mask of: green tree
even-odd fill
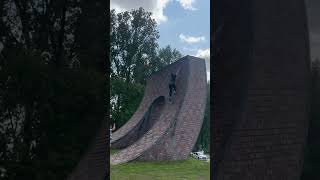
[[[112,74],[125,79],[125,83],[134,82],[143,84],[146,76],[151,73],[150,65],[155,61],[157,46],[158,48],[157,39],[159,38],[159,34],[156,28],[156,24],[155,20],[151,18],[151,12],[146,12],[142,7],[137,10],[127,11],[120,13],[116,14],[114,10],[111,10],[111,56]]]
[[[198,137],[196,144],[194,148],[194,150],[203,150],[206,152],[210,152],[210,85],[208,82],[207,87],[207,96],[205,113],[201,130]]]
[[[159,64],[157,64],[155,69],[158,70],[160,68],[162,68],[172,63],[178,59],[182,57],[182,55],[177,49],[173,48],[172,49],[170,45],[167,46],[163,48],[160,48],[158,51],[158,56],[156,56],[160,59],[156,62]]]
[[[136,83],[126,83],[124,79],[118,78],[113,78],[111,81],[112,86],[111,87],[111,96],[112,98],[110,102],[111,108],[111,114],[112,120],[116,125],[116,127],[120,127],[125,124],[136,110],[139,105],[143,95],[144,91],[144,87],[142,84]]]
[[[157,71],[181,57],[181,53],[179,51],[168,46],[164,48],[159,48],[157,41],[159,37],[155,20],[151,18],[151,13],[141,8],[128,12],[116,13],[114,9],[110,11],[110,21],[111,25],[110,40],[111,49],[110,50],[111,72],[111,90],[110,94],[111,100],[110,104],[112,121],[119,127],[127,122],[136,110],[143,96],[146,77],[153,72]]]

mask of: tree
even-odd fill
[[[198,137],[196,144],[194,148],[194,150],[203,150],[206,152],[210,152],[210,84],[207,84],[207,96],[205,113],[201,130]]]
[[[116,128],[122,126],[131,116],[135,111],[139,104],[143,95],[144,89],[143,85],[146,77],[152,72],[150,66],[155,59],[158,45],[156,40],[160,37],[156,28],[156,24],[155,20],[151,18],[151,13],[146,11],[142,8],[140,8],[129,12],[116,13],[114,9],[110,11],[110,24],[111,22],[110,42],[111,80],[111,112],[112,118],[116,124]]]
[[[116,127],[120,127],[127,122],[136,110],[143,96],[146,77],[153,72],[157,71],[181,57],[181,52],[168,46],[159,49],[157,41],[159,34],[156,28],[156,21],[151,17],[151,13],[139,8],[140,9],[118,13],[114,10],[110,10],[110,24],[111,26],[110,39],[111,83],[111,110],[110,108],[112,119],[116,124]]]
[[[115,14],[114,10],[111,11],[111,56],[112,74],[125,79],[125,82],[135,82],[143,84],[146,76],[151,73],[149,66],[151,64],[155,61],[157,46],[158,48],[157,39],[159,38],[159,34],[156,28],[156,24],[155,20],[151,18],[151,12],[146,12],[142,7],[137,10],[127,11],[121,13]]]
[[[117,128],[120,127],[125,124],[136,110],[139,105],[144,93],[144,87],[142,84],[136,83],[126,83],[124,79],[120,78],[112,78],[111,81],[111,99],[110,103],[111,111],[112,123],[115,123]]]
[[[168,65],[172,63],[183,56],[182,55],[176,48],[172,49],[170,45],[167,46],[159,49],[158,54],[159,61],[156,63],[160,63],[157,66],[157,68],[162,68],[167,65]],[[155,69],[157,70],[159,69]]]

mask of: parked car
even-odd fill
[[[204,151],[199,151],[197,152],[191,152],[191,156],[194,158],[201,160],[209,160],[208,156],[204,154]]]

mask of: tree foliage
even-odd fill
[[[182,57],[182,55],[177,49],[173,48],[172,49],[170,45],[167,46],[163,48],[160,48],[158,52],[158,56],[159,60],[158,61],[157,68],[160,68],[155,70],[158,70],[163,67],[165,66],[172,63],[178,59]]]
[[[111,81],[111,99],[110,103],[112,108],[111,115],[112,123],[116,123],[116,127],[120,127],[125,124],[136,110],[139,105],[144,92],[144,87],[142,84],[136,83],[126,83],[123,79],[119,78],[112,78]]]
[[[207,92],[206,107],[203,122],[201,130],[199,134],[198,139],[194,148],[194,150],[203,150],[206,152],[210,152],[210,85],[208,82],[207,87]]]
[[[59,0],[55,1],[49,0],[33,0],[29,1],[17,0],[5,0],[0,2],[0,134],[0,177],[4,179],[30,179],[34,180],[51,179],[65,179],[79,160],[92,136],[103,120],[105,111],[105,93],[106,47],[105,38],[107,34],[106,30],[105,1],[98,1],[92,2],[80,0]]]
[[[152,65],[155,61],[157,46],[158,48],[157,39],[159,38],[159,34],[156,28],[156,24],[155,20],[151,18],[151,13],[145,11],[141,7],[137,10],[127,11],[120,13],[116,14],[114,10],[111,10],[111,53],[112,71],[112,75],[124,78],[126,83],[132,82],[143,83],[146,75],[150,74],[152,70]]]

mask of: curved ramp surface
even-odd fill
[[[127,123],[114,133],[111,143],[113,148],[123,148],[120,152],[111,156],[111,164],[118,164],[134,160],[177,160],[186,159],[191,151],[196,141],[201,128],[204,114],[206,99],[206,71],[204,59],[189,56],[185,56],[174,63],[169,65],[160,71],[153,74],[148,78],[144,96],[140,105],[137,110]],[[170,73],[178,73],[176,81],[177,92],[171,104],[168,101]]]

